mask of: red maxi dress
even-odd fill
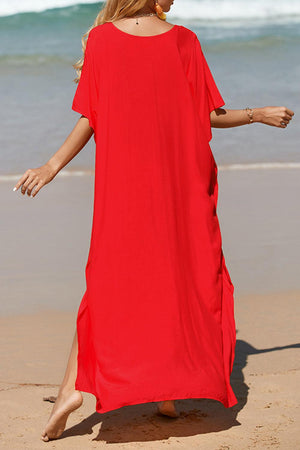
[[[78,370],[75,388],[96,396],[96,411],[102,413],[128,405],[172,399],[208,398],[220,401],[227,408],[236,404],[237,400],[230,384],[236,341],[233,292],[234,288],[225,264],[219,224],[216,210],[218,193],[217,168],[209,143],[211,139],[210,112],[225,104],[214,81],[196,34],[184,26],[176,25],[162,34],[151,36],[136,36],[122,31],[109,21],[92,29],[88,38],[83,68],[71,108],[88,118],[93,131],[96,146],[93,219],[89,254],[85,270],[86,289],[79,307],[77,319],[78,347]]]

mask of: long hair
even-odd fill
[[[97,26],[101,24],[123,18],[127,16],[131,16],[144,7],[148,2],[148,0],[107,0],[102,8],[98,14],[93,24],[83,36],[81,40],[82,44],[82,51],[83,53],[81,57],[73,66],[77,73],[77,77],[73,81],[78,84],[80,78],[83,65],[86,46],[87,41],[90,31]]]

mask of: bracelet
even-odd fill
[[[252,109],[248,107],[246,108],[245,109],[248,115],[249,119],[249,123],[253,123],[254,122],[253,119],[253,109]]]

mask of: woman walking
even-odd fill
[[[226,128],[258,122],[282,128],[286,127],[294,113],[285,107],[272,107],[232,110],[222,108],[225,103],[216,85],[196,34],[184,26],[167,23],[165,13],[171,9],[172,0],[107,0],[83,42],[84,58],[76,65],[80,78],[71,108],[82,115],[60,149],[42,167],[27,170],[14,187],[34,197],[86,144],[94,133],[96,148],[93,224],[86,272],[86,289],[78,311],[75,335],[65,375],[50,417],[41,435],[44,441],[58,438],[65,428],[68,415],[82,404],[82,391],[92,393],[96,399],[96,412],[103,413],[128,405],[158,401],[158,412],[174,418],[179,415],[174,403],[177,398],[208,398],[218,400],[227,408],[236,404],[237,400],[230,384],[236,338],[235,332],[233,286],[224,259],[220,229],[216,211],[218,195],[217,167],[208,142],[212,139],[211,127]]]

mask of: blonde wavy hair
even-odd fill
[[[73,66],[77,73],[77,77],[73,81],[78,84],[80,78],[83,65],[86,46],[87,41],[90,31],[97,26],[101,24],[123,18],[127,16],[131,16],[141,9],[147,4],[149,0],[107,0],[102,8],[98,14],[93,24],[83,36],[81,40],[82,44],[82,56]]]

